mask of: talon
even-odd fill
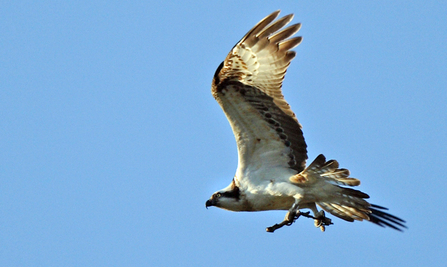
[[[297,218],[295,218],[297,214],[296,212],[288,212],[285,217],[284,221],[294,222],[293,221]]]
[[[316,214],[316,216],[314,222],[315,227],[320,228],[323,233],[325,230],[325,226],[329,226],[329,225],[333,224],[331,219],[326,217],[324,211],[322,211],[318,213],[320,214]]]
[[[333,224],[331,219],[326,217],[324,219],[324,223],[323,221],[324,225],[329,225]]]

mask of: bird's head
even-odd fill
[[[224,209],[234,211],[241,211],[242,209],[243,201],[240,200],[241,196],[239,188],[233,182],[226,188],[221,190],[214,193],[206,202],[206,208],[211,206],[215,206]]]

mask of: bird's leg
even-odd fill
[[[300,215],[299,205],[298,205],[296,201],[289,210],[289,212],[287,213],[283,222],[286,221],[287,221],[291,224],[288,224],[289,227]]]
[[[274,226],[268,227],[266,229],[267,232],[272,232],[272,233],[276,230],[283,227],[284,226],[288,226],[292,225],[300,216],[310,217],[309,216],[313,218],[313,217],[309,215],[309,212],[304,213],[300,212],[299,207],[297,204],[298,203],[295,203],[286,215],[284,219],[281,223],[273,225]]]
[[[316,227],[320,228],[324,233],[325,229],[325,226],[329,226],[329,225],[333,224],[330,218],[327,218],[323,210],[319,211],[317,210],[316,206],[312,207],[307,207],[311,209],[315,216],[310,215],[310,212],[301,212],[297,204],[295,203],[286,215],[284,219],[281,223],[266,228],[266,232],[273,232],[278,229],[284,226],[290,226],[301,216],[314,219],[314,223]]]

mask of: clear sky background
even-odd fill
[[[275,1],[260,4],[256,1],[156,1],[3,1],[0,7],[0,266],[432,266],[445,266],[447,239],[447,188],[447,3],[443,1]],[[333,217],[334,224],[321,234],[310,219],[302,218],[293,226],[283,228],[271,235],[264,228],[282,220],[286,212],[235,213],[213,208],[205,210],[205,202],[213,192],[228,185],[236,171],[237,157],[234,137],[223,113],[210,94],[211,80],[216,68],[236,42],[261,19],[277,9],[282,9],[281,15],[295,13],[294,22],[302,22],[303,43],[296,48],[297,56],[288,70],[283,87],[284,94],[302,124],[311,160],[321,153],[338,161],[363,183],[359,188],[371,195],[371,202],[390,208],[390,212],[407,220],[409,229],[403,233],[364,222],[349,223]]]

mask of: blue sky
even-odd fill
[[[1,3],[0,14],[0,266],[379,266],[444,266],[447,235],[443,225],[447,219],[446,175],[447,127],[447,4],[441,1],[285,1],[260,4],[256,1],[143,1],[139,2],[109,1],[13,1]],[[335,224],[322,233],[306,217],[270,235],[264,228],[282,220],[285,212],[235,213],[213,208],[205,210],[205,201],[215,191],[228,185],[236,170],[237,158],[234,138],[225,117],[210,93],[211,80],[215,70],[235,43],[259,20],[277,9],[295,14],[294,22],[302,22],[303,43],[296,48],[297,56],[288,70],[282,91],[302,124],[311,160],[321,153],[337,160],[363,183],[359,189],[371,195],[371,202],[390,208],[390,212],[407,220],[409,229],[401,233],[365,222],[350,223],[334,218]]]

